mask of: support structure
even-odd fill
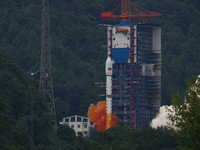
[[[136,128],[139,128],[149,126],[149,124],[159,110],[160,106],[161,96],[161,27],[157,25],[147,24],[137,24],[139,25],[135,25],[135,29],[136,35],[135,39],[137,40],[136,44],[137,54],[136,56],[137,60],[136,66],[137,70],[136,72],[137,76],[136,77],[137,81],[136,86],[136,108],[137,112],[136,117]]]
[[[52,115],[54,115],[54,119],[53,122],[55,129],[57,129],[56,116],[55,105],[54,98],[53,83],[51,65],[51,58],[50,39],[50,24],[49,5],[49,0],[42,0],[42,24],[41,43],[41,57],[40,76],[40,82],[39,89],[45,97],[46,103]]]
[[[101,13],[101,18],[105,20],[110,20],[121,21],[120,24],[114,25],[110,25],[107,27],[108,57],[111,57],[113,62],[112,87],[112,111],[117,114],[118,120],[118,125],[126,126],[134,128],[139,128],[148,127],[151,121],[156,115],[158,111],[160,106],[161,96],[161,30],[160,26],[145,23],[132,26],[130,23],[129,19],[135,17],[141,17],[146,18],[156,16],[161,16],[160,13],[147,10],[130,2],[130,0],[122,0],[121,15],[115,15],[114,11],[110,11]],[[134,12],[130,12],[130,7],[136,8]]]
[[[111,55],[114,63],[113,66],[113,74],[112,78],[113,82],[113,93],[112,97],[113,101],[113,110],[116,114],[119,119],[118,122],[119,125],[134,127],[135,125],[135,112],[136,114],[135,105],[135,72],[135,52],[134,45],[132,45],[133,35],[132,29],[129,24],[126,23],[128,22],[121,22],[121,24],[112,26],[111,35]]]

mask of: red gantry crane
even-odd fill
[[[137,17],[146,18],[157,16],[161,16],[162,15],[158,12],[154,11],[150,11],[139,6],[126,0],[122,0],[121,5],[121,15],[115,15],[114,11],[103,12],[101,13],[101,17],[103,20],[107,20],[124,21],[128,21],[129,18]],[[131,7],[134,8],[134,12],[130,12],[130,9]]]

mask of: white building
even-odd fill
[[[76,136],[87,136],[89,132],[90,126],[91,128],[93,123],[89,121],[90,120],[86,117],[84,117],[76,115],[74,116],[72,116],[63,118],[63,121],[59,123],[61,124],[64,124],[69,126],[70,128],[74,129],[75,133],[76,131]]]

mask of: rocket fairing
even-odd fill
[[[110,115],[112,112],[112,78],[113,68],[113,64],[111,59],[112,58],[108,56],[107,60],[106,61],[105,69],[106,75],[106,112],[107,116],[111,116]],[[110,126],[111,118],[109,117],[107,117],[106,124],[106,129],[110,128]]]
[[[106,61],[106,64],[105,69],[106,67],[105,73],[106,71],[106,76],[112,76],[112,74],[113,70],[112,72],[113,67],[112,60],[110,56],[109,55]]]

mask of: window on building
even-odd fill
[[[89,121],[85,118],[84,117],[83,122],[87,122]]]
[[[74,128],[74,125],[71,125],[71,128]]]
[[[87,124],[84,124],[84,128],[87,128]]]
[[[64,122],[69,122],[69,118],[68,118],[64,120],[66,121]]]
[[[71,122],[75,122],[75,117],[72,117],[71,120]]]
[[[77,122],[81,122],[81,117],[77,117]]]
[[[80,124],[79,125],[78,123],[77,128],[80,128]]]

